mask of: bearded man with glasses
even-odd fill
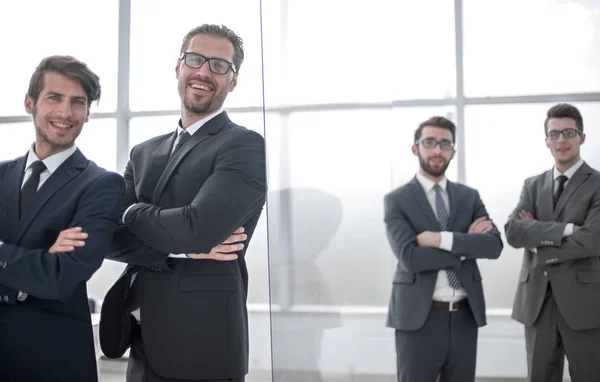
[[[246,303],[248,290],[248,276],[245,254],[262,210],[267,193],[264,139],[258,134],[232,122],[222,108],[227,95],[237,87],[239,70],[244,56],[242,40],[227,27],[205,24],[190,31],[184,39],[175,69],[181,103],[181,118],[174,132],[153,138],[134,147],[125,174],[126,191],[122,223],[117,231],[108,258],[127,263],[127,269],[108,292],[103,304],[100,331],[101,350],[110,358],[119,358],[130,347],[127,382],[224,381],[243,381],[248,371],[248,323]]]
[[[573,382],[591,382],[600,380],[600,223],[600,174],[583,161],[580,154],[580,147],[585,141],[582,116],[575,106],[563,103],[554,106],[548,110],[544,126],[547,146],[554,157],[555,165],[551,170],[525,180],[519,202],[505,226],[505,230],[508,243],[515,248],[525,248],[512,316],[516,320],[524,324],[529,380],[533,382],[558,382],[563,380],[565,354],[569,362],[569,373]]]
[[[415,132],[412,153],[419,158],[420,170],[411,181],[385,196],[384,206],[388,240],[398,261],[394,277],[387,321],[387,326],[395,328],[397,359],[397,381],[402,382],[473,382],[475,378],[478,328],[486,324],[485,306],[481,276],[476,259],[498,259],[503,248],[499,232],[490,219],[477,191],[464,185],[446,180],[445,172],[454,155],[456,128],[451,121],[443,117],[433,117],[419,125]]]

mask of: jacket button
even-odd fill
[[[7,302],[9,301],[9,297],[6,295],[4,295],[3,298],[4,301]]]
[[[547,276],[548,274],[547,270],[546,272],[545,270],[543,273],[544,276]]]

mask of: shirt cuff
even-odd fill
[[[170,258],[187,258],[187,255],[185,254],[175,254],[171,253],[167,256]]]
[[[563,234],[563,237],[571,236],[573,234],[574,228],[574,223],[568,223],[565,227]]]
[[[448,231],[443,231],[441,232],[440,233],[440,243],[439,248],[446,251],[451,252],[453,244],[453,233]]]
[[[125,222],[125,218],[128,211],[134,206],[136,205],[134,204],[133,204],[127,208],[124,212],[121,219],[123,223]]]
[[[27,299],[28,295],[29,294],[19,291],[18,293],[17,300],[20,301],[25,301]]]

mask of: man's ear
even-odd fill
[[[85,123],[87,123],[89,120],[91,105],[88,105],[87,107],[87,111],[85,119]]]
[[[579,133],[580,140],[580,144],[583,144],[585,141],[586,136],[584,135],[586,134],[582,133],[580,135]]]
[[[418,146],[415,144],[413,144],[411,149],[412,149],[413,154],[416,156],[420,155],[419,154],[418,150]]]
[[[24,102],[25,109],[28,114],[33,114],[33,109],[34,103],[32,99],[29,95],[30,94],[26,94]]]
[[[235,73],[233,78],[230,84],[229,92],[231,92],[235,89],[237,85],[237,81],[238,73]]]
[[[179,60],[178,58],[177,63],[175,68],[176,78],[177,80],[179,77],[180,68],[182,60]]]

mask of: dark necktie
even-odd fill
[[[437,217],[439,223],[443,232],[448,228],[449,214],[444,201],[441,194],[441,187],[438,183],[433,187],[436,193],[436,197],[435,201]],[[446,269],[448,277],[449,284],[452,288],[457,289],[461,288],[463,286],[461,281],[457,273],[452,269]]]
[[[34,162],[30,165],[32,172],[30,176],[26,181],[23,186],[21,190],[20,205],[20,216],[22,216],[31,202],[37,191],[39,184],[40,179],[40,175],[46,168],[45,164],[40,160]]]
[[[554,199],[554,205],[556,208],[556,204],[557,204],[559,199],[562,194],[563,193],[565,184],[568,179],[565,175],[561,175],[557,177],[558,185],[557,191],[556,191]]]
[[[184,144],[191,136],[188,132],[184,130],[179,134],[177,143],[176,143],[171,155],[172,158],[179,150]]]

